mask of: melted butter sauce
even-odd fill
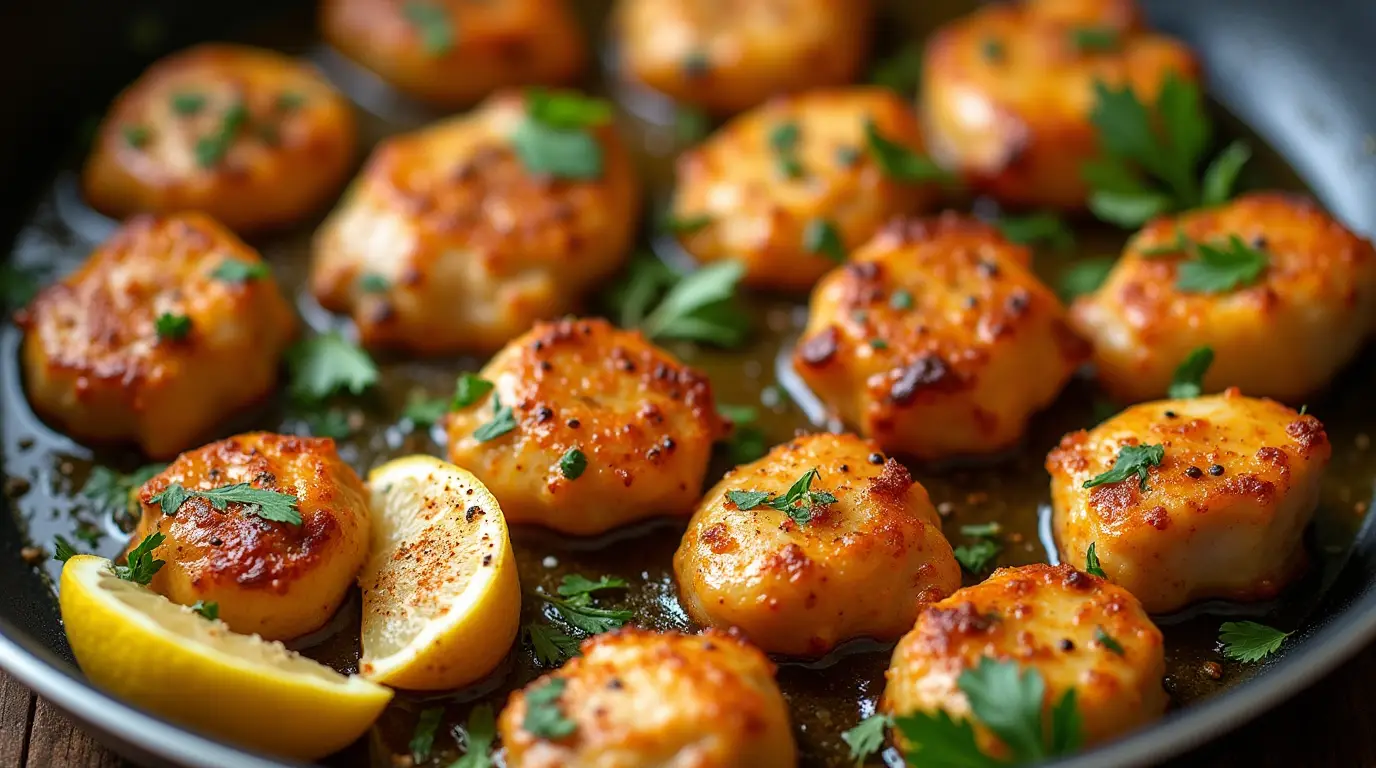
[[[1376,407],[1364,386],[1376,373],[1376,355],[1367,353],[1309,408],[1327,424],[1334,448],[1317,517],[1307,538],[1312,564],[1306,576],[1271,604],[1206,603],[1158,620],[1165,631],[1169,689],[1176,707],[1216,694],[1257,671],[1222,659],[1215,646],[1218,623],[1226,616],[1254,616],[1287,630],[1299,625],[1338,570],[1366,511],[1376,476],[1376,452],[1370,451],[1364,425],[1376,424]],[[79,493],[97,463],[128,472],[144,461],[128,448],[81,446],[43,423],[28,408],[19,376],[19,333],[8,324],[0,330],[0,453],[5,476],[25,479],[31,488],[10,504],[31,541],[46,548],[58,534],[110,558],[121,551],[134,521],[98,509]],[[964,543],[960,525],[998,521],[1005,531],[1000,566],[1056,560],[1049,524],[1048,479],[1041,462],[1066,431],[1090,426],[1102,416],[1093,382],[1082,375],[1031,427],[1020,448],[995,460],[912,467],[945,516],[944,528],[953,545]],[[599,604],[635,611],[635,623],[657,629],[694,629],[677,602],[670,561],[686,521],[660,520],[581,540],[523,526],[512,531],[523,592],[522,623],[541,619],[547,609],[536,592],[552,592],[563,574],[612,575],[627,579],[631,589],[602,599]],[[757,406],[769,443],[782,442],[801,430],[837,429],[786,363],[805,316],[804,301],[755,295],[748,297],[758,332],[744,349],[728,352],[672,343],[668,349],[711,376],[718,403]],[[778,675],[807,767],[851,765],[840,733],[875,711],[892,645],[857,639],[815,662],[780,660]],[[361,472],[408,452],[444,454],[440,431],[411,431],[397,424],[410,396],[447,397],[459,372],[478,369],[482,360],[412,361],[382,357],[380,386],[364,397],[335,401],[364,427],[340,443],[341,455]],[[367,738],[327,762],[341,766],[392,766],[395,755],[405,754],[420,709],[443,704],[447,717],[437,737],[432,765],[447,765],[459,752],[449,728],[463,723],[472,704],[488,702],[499,711],[509,693],[543,673],[528,648],[518,642],[502,665],[476,686],[434,697],[400,693]],[[116,225],[83,204],[75,180],[83,149],[76,146],[68,163],[41,193],[8,258],[17,265],[42,268],[50,279],[73,270]],[[312,58],[357,104],[366,141],[426,124],[437,116],[397,96],[375,78],[310,38],[310,20],[304,16],[259,30],[243,39]],[[674,136],[671,108],[661,99],[633,88],[613,87],[624,111],[620,121],[652,191],[652,208],[662,207],[672,186],[672,157],[682,146]],[[347,329],[347,322],[320,309],[304,291],[311,235],[318,219],[285,234],[256,242],[311,327]],[[345,673],[357,670],[359,601],[354,595],[327,627],[291,645]],[[881,25],[887,51],[906,40],[921,40],[940,21],[968,9],[968,2],[892,4],[912,9]],[[1037,253],[1037,270],[1050,281],[1078,258],[1119,253],[1125,234],[1077,222],[1077,251]],[[1221,134],[1247,136],[1258,151],[1249,171],[1270,186],[1299,188],[1292,172],[1236,122],[1220,114]],[[251,428],[306,433],[305,421],[283,399],[222,430],[224,436]],[[671,263],[687,259],[671,240],[646,238],[645,245]],[[1222,663],[1223,676],[1216,681],[1200,670],[1209,661]],[[708,485],[730,466],[723,455],[716,458]],[[585,8],[589,30],[602,28],[597,8]],[[35,566],[55,580],[60,566],[48,560]],[[892,765],[902,764],[892,750],[884,758]]]

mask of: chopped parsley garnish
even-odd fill
[[[732,431],[726,442],[732,462],[738,465],[753,461],[763,456],[767,451],[766,439],[763,431],[753,424],[759,418],[757,409],[750,406],[738,406],[723,404],[718,406],[718,412],[724,418],[732,422]]]
[[[605,576],[593,581],[577,574],[564,576],[555,596],[540,593],[539,597],[553,608],[560,620],[581,635],[597,634],[624,626],[633,616],[632,611],[598,608],[592,604],[595,594],[603,591],[625,589],[628,585],[623,579]],[[525,627],[525,632],[531,643],[537,662],[546,667],[557,666],[578,652],[579,639],[548,624],[532,622]]]
[[[1085,573],[1102,578],[1107,578],[1106,574],[1101,567],[1101,563],[1096,551],[1096,542],[1091,542],[1088,547],[1086,553],[1086,564]]]
[[[525,626],[524,631],[531,645],[537,663],[544,667],[556,667],[579,652],[580,640],[571,636],[548,624],[532,622]]]
[[[190,490],[179,484],[174,483],[150,499],[150,503],[159,504],[163,515],[174,516],[188,499],[198,497],[207,500],[215,510],[225,511],[230,502],[243,505],[245,514],[254,515],[266,520],[300,526],[302,519],[297,507],[298,501],[296,496],[282,492],[254,487],[248,483],[241,483],[209,489]]]
[[[493,419],[481,425],[474,432],[472,436],[480,442],[488,442],[508,433],[516,428],[517,422],[511,407],[502,405],[500,401],[500,397],[493,394]]]
[[[847,168],[853,167],[858,164],[863,155],[861,150],[852,146],[838,146],[833,153],[837,164],[842,167]]]
[[[913,308],[913,298],[911,293],[904,289],[897,289],[891,295],[889,301],[889,306],[895,310],[904,311]]]
[[[983,656],[977,667],[963,671],[957,679],[957,686],[968,700],[973,718],[989,729],[1006,747],[1010,760],[993,759],[979,749],[972,721],[954,719],[943,708],[933,712],[921,711],[894,718],[894,725],[909,746],[905,756],[909,765],[984,768],[1034,762],[1050,757],[1069,754],[1079,749],[1084,741],[1083,720],[1077,705],[1075,689],[1068,689],[1055,704],[1048,725],[1043,708],[1047,687],[1039,671],[1032,668],[1021,670],[1016,662],[1001,662]]]
[[[857,766],[862,765],[868,757],[878,752],[883,746],[886,729],[892,725],[892,721],[889,716],[882,714],[874,714],[864,719],[857,725],[841,734],[842,740],[849,746],[851,759],[855,760]]]
[[[1214,352],[1209,346],[1202,346],[1191,351],[1176,369],[1167,394],[1172,398],[1192,398],[1200,396],[1203,391],[1203,379],[1214,359]]]
[[[1000,523],[996,522],[987,522],[989,523],[965,525],[961,526],[960,531],[962,535],[970,537],[983,538],[995,537],[1002,533],[1002,527]]]
[[[471,711],[463,729],[465,752],[460,759],[450,765],[449,768],[491,768],[490,752],[496,736],[494,711],[491,706],[485,704],[474,707]]]
[[[436,733],[444,717],[445,712],[442,707],[425,708],[420,714],[411,739],[408,745],[413,763],[418,764],[428,761],[433,749]]]
[[[701,342],[728,348],[740,345],[748,335],[750,327],[749,318],[736,302],[736,290],[745,270],[740,262],[723,260],[676,278],[657,305],[638,325],[650,339],[675,339]]]
[[[227,154],[239,129],[245,124],[248,118],[248,110],[242,102],[235,102],[226,108],[221,117],[220,123],[213,132],[198,139],[194,148],[197,164],[203,168],[211,168],[221,162]]]
[[[981,55],[987,62],[994,63],[1000,63],[1004,60],[1006,53],[1006,49],[1004,44],[1000,39],[992,37],[986,37],[981,44]]]
[[[510,138],[517,155],[528,172],[566,179],[582,180],[599,178],[603,171],[603,148],[591,129],[611,121],[611,108],[606,101],[569,92],[553,92],[531,88],[525,95],[526,117],[516,127]]]
[[[662,221],[665,231],[675,234],[685,235],[694,233],[712,224],[712,217],[707,214],[697,214],[683,217],[667,216]]]
[[[1251,247],[1234,233],[1229,238],[1226,245],[1213,245],[1201,242],[1193,244],[1197,258],[1180,263],[1177,274],[1176,288],[1186,292],[1211,293],[1225,292],[1256,282],[1268,266],[1270,259],[1264,251]]]
[[[143,466],[126,475],[103,466],[94,467],[82,489],[82,496],[92,500],[98,510],[113,515],[133,513],[137,503],[132,493],[165,469],[168,465],[160,463]]]
[[[567,599],[555,598],[551,596],[541,596],[544,600],[554,607],[556,612],[562,620],[574,628],[588,634],[597,634],[621,628],[635,615],[628,610],[596,608],[589,603],[591,599],[588,593],[582,593]]]
[[[126,144],[131,147],[137,149],[141,149],[146,146],[151,137],[151,131],[147,126],[132,124],[128,124],[121,127],[121,134]]]
[[[324,399],[343,390],[358,396],[377,383],[379,375],[376,365],[367,353],[335,332],[331,332],[297,341],[287,352],[286,359],[290,373],[290,394],[299,400],[314,401]]]
[[[80,554],[66,538],[60,535],[54,536],[54,550],[55,548],[54,560],[60,562],[64,563],[72,557]]]
[[[1078,27],[1071,29],[1069,35],[1071,45],[1077,50],[1083,53],[1098,52],[1111,52],[1117,50],[1120,45],[1120,36],[1119,31],[1111,27]]]
[[[1228,658],[1244,662],[1256,662],[1278,651],[1285,639],[1294,633],[1284,632],[1262,624],[1250,621],[1226,622],[1221,625],[1219,639],[1223,647],[1223,653]]]
[[[416,427],[427,427],[439,422],[450,409],[451,399],[441,398],[427,398],[423,396],[413,396],[408,402],[403,412],[402,417]]]
[[[480,401],[495,388],[493,383],[472,373],[464,373],[459,376],[456,382],[455,391],[452,401],[454,409],[466,408]]]
[[[0,264],[0,309],[17,309],[30,303],[36,295],[40,286],[40,269],[29,267],[21,267],[10,264]]]
[[[1129,84],[1116,88],[1097,81],[1091,117],[1105,156],[1085,164],[1081,173],[1092,189],[1088,202],[1091,210],[1102,220],[1125,227],[1137,227],[1159,214],[1223,202],[1231,195],[1233,183],[1249,152],[1243,144],[1228,147],[1209,168],[1201,185],[1197,172],[1212,133],[1212,125],[1204,110],[1198,85],[1169,72],[1151,109],[1140,101]]]
[[[711,124],[710,118],[702,111],[678,104],[675,109],[673,126],[674,134],[679,142],[690,143],[695,142],[707,135],[710,130]]]
[[[873,350],[880,351],[888,349],[888,342],[881,338],[870,338],[867,343]]]
[[[807,222],[803,231],[803,247],[806,252],[816,255],[820,255],[839,263],[846,260],[846,250],[836,226],[831,222],[825,219],[812,219]]]
[[[588,462],[585,454],[577,448],[571,448],[560,457],[559,466],[561,473],[566,479],[575,480],[583,474],[587,467]]]
[[[1075,240],[1073,232],[1060,216],[1049,212],[1041,212],[1020,216],[1001,216],[995,223],[998,228],[1006,239],[1017,244],[1030,245],[1045,243],[1059,250],[1068,250],[1074,248]]]
[[[385,293],[391,289],[391,281],[384,276],[376,273],[368,273],[363,275],[359,278],[358,285],[359,290],[365,293],[372,294]]]
[[[710,59],[705,51],[699,50],[694,50],[687,53],[681,61],[681,66],[684,76],[690,78],[699,78],[709,73],[711,69]]]
[[[1002,544],[996,538],[1002,531],[1002,527],[997,521],[984,524],[965,525],[960,528],[961,535],[978,539],[973,543],[956,547],[953,552],[958,563],[973,575],[981,575],[990,569],[1003,549]]]
[[[805,525],[810,522],[816,506],[837,503],[837,498],[828,491],[811,491],[811,484],[821,476],[815,467],[805,471],[781,497],[769,491],[753,491],[733,490],[726,492],[726,498],[743,512],[763,506],[785,513],[799,525]]]
[[[204,95],[196,92],[181,92],[171,95],[170,104],[175,113],[185,116],[197,114],[205,107],[206,99]]]
[[[889,140],[881,134],[875,122],[868,117],[864,124],[866,148],[886,176],[896,181],[913,183],[949,180],[950,175],[930,158],[916,152],[901,144]]]
[[[797,123],[792,121],[777,123],[771,130],[768,136],[768,143],[775,156],[776,165],[780,174],[788,178],[798,178],[804,175],[804,170],[797,156],[797,147],[802,133]]]
[[[199,599],[189,608],[202,617],[208,620],[213,621],[219,619],[219,606],[217,602],[206,602]]]
[[[1089,488],[1119,482],[1135,475],[1139,478],[1139,486],[1142,491],[1148,490],[1149,468],[1160,465],[1164,458],[1164,447],[1160,444],[1154,445],[1127,445],[1122,447],[1112,468],[1083,483],[1082,488]]]
[[[240,284],[259,279],[265,279],[271,276],[271,272],[267,264],[260,261],[252,262],[233,257],[226,257],[211,273],[211,277],[222,282],[233,284]]]
[[[1063,300],[1070,301],[1082,295],[1093,293],[1106,281],[1117,260],[1110,257],[1101,257],[1082,260],[1072,265],[1062,273],[1059,283],[1059,293]]]
[[[127,565],[114,565],[114,573],[121,579],[145,586],[150,583],[154,575],[165,565],[165,561],[154,558],[152,552],[165,541],[165,536],[160,532],[154,532],[145,537],[127,556]]]
[[[891,89],[906,97],[910,97],[917,89],[922,70],[922,47],[914,43],[906,46],[890,56],[880,61],[874,68],[869,77],[869,82]]]
[[[454,31],[448,9],[439,3],[426,0],[409,0],[402,8],[403,15],[419,37],[423,52],[432,57],[438,57],[447,54],[454,46]]]
[[[346,412],[337,408],[323,409],[314,409],[304,412],[303,419],[311,436],[320,437],[326,437],[337,440],[342,440],[352,435],[355,431]]]
[[[1101,626],[1096,626],[1094,634],[1094,641],[1116,655],[1123,656],[1125,653],[1124,647]]]
[[[600,591],[624,589],[628,588],[628,584],[624,579],[603,575],[596,581],[591,580],[579,574],[571,574],[563,577],[560,584],[556,590],[559,595],[566,598],[573,598],[582,595],[592,595]]]
[[[157,316],[154,323],[154,329],[159,340],[172,341],[179,341],[184,339],[189,335],[192,325],[191,319],[186,315],[164,312]]]
[[[559,699],[565,689],[566,681],[561,678],[551,678],[544,684],[528,690],[525,695],[526,710],[522,724],[522,729],[539,739],[559,739],[572,734],[576,729],[576,724],[565,716],[559,704]]]

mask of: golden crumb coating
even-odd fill
[[[1207,392],[1235,386],[1250,394],[1297,402],[1323,388],[1358,352],[1376,325],[1376,252],[1370,242],[1346,229],[1309,199],[1280,193],[1252,193],[1218,207],[1154,220],[1133,239],[1100,289],[1075,301],[1071,314],[1073,326],[1094,344],[1094,358],[1102,385],[1119,401],[1134,402],[1165,396],[1176,368],[1196,347],[1210,346],[1216,356],[1203,381]],[[1177,286],[1182,265],[1197,258],[1193,252],[1153,253],[1176,243],[1182,232],[1190,241],[1226,247],[1233,235],[1266,255],[1267,265],[1256,281],[1219,293],[1186,292]]]
[[[896,220],[818,284],[811,297],[807,327],[793,354],[793,367],[819,398],[845,422],[889,451],[925,459],[996,452],[1015,445],[1032,414],[1052,402],[1086,354],[1085,345],[1071,334],[1059,299],[1030,272],[1028,249],[1005,241],[995,229],[968,218],[949,213],[933,219]]]
[[[168,458],[206,438],[228,416],[268,397],[276,383],[280,357],[295,334],[296,318],[258,253],[206,215],[193,213],[162,217],[142,216],[132,219],[93,252],[78,270],[43,290],[15,319],[25,334],[22,358],[27,393],[33,410],[79,440],[135,442],[151,458]],[[160,316],[181,324],[183,333],[157,333]],[[237,280],[230,277],[245,270],[252,273]]]
[[[346,55],[371,70],[402,92],[439,106],[452,107],[468,105],[501,88],[528,85],[564,85],[575,81],[584,70],[588,56],[583,34],[566,0],[501,0],[495,3],[471,0],[430,0],[404,3],[393,0],[321,0],[320,24],[324,38]]]
[[[282,641],[322,627],[340,606],[368,552],[370,525],[366,491],[358,475],[338,456],[332,439],[249,432],[184,453],[137,492],[143,515],[129,546],[135,546],[151,533],[161,532],[167,539],[153,554],[166,561],[149,586],[178,604],[218,603],[219,617],[236,632]],[[192,492],[241,484],[295,496],[302,524],[268,521],[251,512],[248,505],[229,500],[222,511],[204,497],[190,496],[173,515],[166,515],[153,498],[175,483]]]
[[[620,0],[613,13],[613,28],[622,76],[674,99],[722,116],[742,111],[780,94],[847,84],[853,80],[863,64],[868,45],[873,10],[871,0]]]
[[[1162,634],[1129,592],[1109,582],[1066,565],[1033,564],[1016,568],[999,568],[983,583],[960,590],[951,597],[924,610],[914,627],[895,648],[880,709],[893,716],[942,710],[957,719],[970,717],[970,704],[958,685],[958,677],[987,657],[1038,672],[1046,685],[1043,719],[1049,723],[1051,708],[1073,687],[1087,745],[1103,742],[1151,722],[1163,715],[1169,699],[1162,686],[1165,669]],[[983,752],[1003,755],[1005,748],[982,724],[976,724],[976,735]]]
[[[356,155],[356,133],[351,107],[317,71],[306,63],[278,53],[245,46],[215,43],[196,46],[158,61],[116,99],[100,127],[83,174],[84,192],[93,208],[119,219],[141,212],[164,213],[192,210],[206,212],[239,233],[290,225],[320,209],[339,189]]]
[[[1098,155],[1098,140],[1090,120],[1096,81],[1118,89],[1127,84],[1143,103],[1152,104],[1170,72],[1185,80],[1198,80],[1200,68],[1192,52],[1182,42],[1144,29],[1134,0],[1027,0],[1009,3],[991,3],[937,31],[925,47],[920,105],[933,149],[941,160],[961,173],[972,187],[1013,206],[1045,206],[1072,209],[1084,207],[1088,189],[1080,174],[1083,165]]]
[[[581,180],[556,179],[527,171],[513,148],[510,136],[526,118],[524,98],[501,94],[477,110],[412,133],[388,138],[378,147],[346,197],[315,235],[310,286],[315,296],[327,309],[352,315],[365,345],[428,354],[491,352],[529,328],[534,320],[558,317],[574,310],[584,295],[614,274],[628,256],[639,210],[639,187],[627,150],[610,124],[593,128],[604,154],[601,178]]]
[[[581,654],[556,671],[513,693],[497,724],[509,768],[794,768],[798,760],[785,702],[774,680],[774,667],[762,652],[729,634],[714,632],[692,635],[624,629],[585,640]],[[540,737],[526,728],[530,702],[548,685],[556,685],[557,698],[541,707],[554,707],[575,726],[569,735],[557,738]]]
[[[1199,599],[1261,600],[1273,597],[1301,571],[1306,561],[1302,538],[1319,500],[1320,481],[1332,451],[1322,424],[1311,415],[1304,415],[1271,400],[1244,397],[1234,388],[1221,395],[1153,402],[1134,406],[1092,429],[1068,434],[1045,460],[1052,478],[1053,528],[1063,561],[1082,564],[1091,543],[1107,577],[1131,591],[1153,614],[1173,611]],[[1123,481],[1083,488],[1083,483],[1111,469],[1124,446],[1158,446],[1165,450],[1160,465],[1150,469],[1144,490],[1136,474]]]
[[[479,374],[496,388],[477,401],[448,415],[449,461],[474,473],[498,497],[508,522],[537,523],[569,534],[590,535],[651,516],[688,514],[699,497],[714,441],[725,435],[726,427],[715,408],[709,378],[646,341],[639,332],[619,330],[603,319],[568,319],[539,324],[501,350]],[[511,430],[483,440],[482,426],[503,419],[499,409],[510,409]],[[562,461],[570,451],[578,451],[587,461],[581,475],[569,478]]]
[[[756,287],[798,291],[807,290],[845,254],[861,245],[893,216],[918,212],[932,203],[936,191],[933,185],[899,181],[887,175],[867,147],[867,121],[883,139],[923,155],[923,143],[917,120],[905,102],[886,88],[857,87],[807,92],[801,95],[777,98],[731,121],[701,144],[680,155],[673,213],[677,221],[701,223],[679,235],[686,249],[700,261],[738,260],[746,264],[745,283]],[[809,227],[830,226],[839,238],[842,252],[830,255],[809,241]],[[786,154],[773,147],[779,131],[797,130],[797,141]],[[795,178],[783,170],[786,161],[796,161],[798,174]]]
[[[775,447],[764,459],[734,469],[703,498],[672,561],[682,607],[700,625],[737,629],[766,652],[800,656],[820,656],[846,640],[862,636],[890,642],[909,630],[922,607],[952,594],[961,584],[960,570],[927,493],[902,464],[879,453],[877,445],[852,435],[812,434]],[[800,524],[795,515],[764,505],[744,510],[727,496],[727,492],[769,492],[781,498],[800,477],[814,468],[818,473],[809,488],[835,496],[835,503],[814,503],[808,522]]]

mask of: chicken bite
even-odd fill
[[[1164,713],[1169,698],[1162,686],[1165,669],[1162,634],[1129,592],[1109,582],[1064,565],[1033,564],[1016,568],[1000,568],[981,584],[961,589],[949,598],[923,610],[914,627],[894,650],[880,709],[895,718],[918,712],[933,713],[943,710],[955,720],[971,718],[970,702],[958,683],[961,673],[978,667],[983,658],[1018,664],[1022,675],[1035,670],[1046,686],[1043,722],[1051,721],[1051,709],[1073,688],[1087,745],[1103,742],[1153,721]],[[993,756],[1006,756],[1006,747],[981,723],[975,723],[976,738],[982,751]]]
[[[926,459],[999,452],[1019,441],[1030,415],[1051,403],[1086,355],[1085,345],[1070,332],[1061,303],[1029,270],[1030,252],[1005,240],[994,228],[949,212],[935,219],[896,220],[852,256],[851,262],[824,277],[812,294],[806,331],[793,352],[793,368],[828,408],[845,422],[889,451]]]
[[[480,373],[482,394],[447,416],[450,461],[473,472],[498,498],[509,523],[536,523],[570,534],[591,535],[652,516],[688,514],[699,497],[714,441],[725,435],[726,425],[716,411],[709,378],[647,342],[639,332],[619,330],[603,319],[569,319],[539,324],[498,353]]]
[[[1203,381],[1205,392],[1236,386],[1252,395],[1273,397],[1296,403],[1324,387],[1357,354],[1376,326],[1376,248],[1331,218],[1310,199],[1279,193],[1252,193],[1218,207],[1155,220],[1134,237],[1100,289],[1077,300],[1071,310],[1072,323],[1094,346],[1094,358],[1101,384],[1120,402],[1135,402],[1166,396],[1175,369],[1196,347],[1209,346],[1215,357]],[[1234,255],[1220,281],[1217,257],[1200,249]]]
[[[288,640],[322,627],[340,606],[367,554],[370,527],[366,493],[360,478],[337,454],[333,440],[249,432],[186,452],[136,493],[143,513],[131,547],[157,531],[167,537],[155,554],[166,562],[148,586],[179,604],[217,603],[219,618],[237,633],[256,634],[270,640]],[[300,522],[269,520],[263,494],[288,496]],[[178,506],[179,488],[189,494]]]
[[[138,213],[205,212],[241,234],[291,224],[315,212],[338,190],[355,158],[356,147],[355,125],[350,107],[323,77],[307,64],[278,53],[245,46],[216,43],[197,46],[159,60],[117,98],[101,124],[82,176],[87,202],[105,214],[119,219]]]
[[[774,667],[761,652],[733,636],[709,631],[699,636],[624,629],[584,641],[582,655],[512,695],[497,724],[509,768],[645,768],[649,766],[691,766],[695,768],[794,768],[798,759],[785,702],[773,678]]]
[[[153,458],[169,458],[201,441],[229,416],[267,398],[276,384],[280,357],[295,334],[296,319],[259,254],[204,214],[191,213],[164,217],[141,216],[131,220],[94,251],[77,271],[43,290],[15,319],[24,333],[22,360],[27,394],[34,411],[77,439],[91,441],[131,441]]]
[[[613,31],[622,76],[671,98],[721,116],[742,111],[779,94],[846,84],[852,81],[862,66],[868,45],[872,16],[872,0],[621,0],[613,14]]]
[[[896,639],[909,629],[923,605],[945,598],[960,586],[960,570],[925,489],[894,458],[885,459],[875,444],[852,435],[813,434],[776,447],[766,457],[733,470],[707,494],[693,518],[673,559],[682,608],[699,624],[727,629],[734,627],[766,652],[802,656],[820,656],[850,638]],[[802,479],[808,492],[789,503],[790,489]],[[762,492],[788,506],[781,510],[758,496]]]
[[[563,85],[575,81],[586,66],[587,45],[566,0],[502,0],[498,2],[474,2],[470,0],[432,0],[402,3],[394,0],[323,0],[319,9],[322,34],[336,48],[405,93],[438,106],[451,107],[468,105],[500,88],[527,85]]]
[[[701,262],[735,259],[746,264],[745,283],[757,287],[791,291],[806,290],[895,215],[915,213],[931,204],[936,193],[931,178],[902,178],[878,152],[923,155],[923,142],[917,120],[905,102],[886,88],[858,87],[817,91],[775,99],[735,119],[677,159],[678,183],[673,211],[684,247]]]
[[[606,110],[605,104],[561,93],[495,96],[477,110],[380,143],[352,189],[315,235],[310,287],[325,308],[352,315],[364,344],[426,354],[492,351],[529,328],[534,320],[558,317],[574,310],[585,294],[616,272],[627,256],[635,230],[640,194],[627,149],[607,121],[575,129],[552,128],[530,111],[552,112],[550,98],[585,111]],[[552,130],[579,146],[571,156],[553,148]],[[580,166],[550,171],[551,159]]]
[[[1107,577],[1132,592],[1153,613],[1171,612],[1200,599],[1261,600],[1273,597],[1301,571],[1307,559],[1301,538],[1318,504],[1320,481],[1332,450],[1321,422],[1273,401],[1246,397],[1233,388],[1221,395],[1145,403],[1128,409],[1091,430],[1068,434],[1047,457],[1046,467],[1052,478],[1053,528],[1063,561],[1083,563],[1091,543]],[[1141,468],[1122,479],[1101,476],[1124,461]]]
[[[961,173],[972,187],[1012,206],[1040,206],[1076,209],[1084,207],[1088,191],[1081,167],[1098,156],[1099,144],[1090,117],[1095,101],[1096,82],[1115,88],[1130,87],[1139,100],[1151,106],[1169,75],[1191,81],[1199,79],[1199,66],[1191,50],[1181,42],[1145,29],[1134,0],[1023,0],[1019,2],[989,4],[935,32],[925,48],[920,107],[934,153],[945,164]]]

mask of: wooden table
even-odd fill
[[[1175,762],[1171,766],[1242,768],[1376,768],[1376,644],[1283,706]],[[131,765],[96,743],[55,708],[0,672],[0,768],[127,768]]]

